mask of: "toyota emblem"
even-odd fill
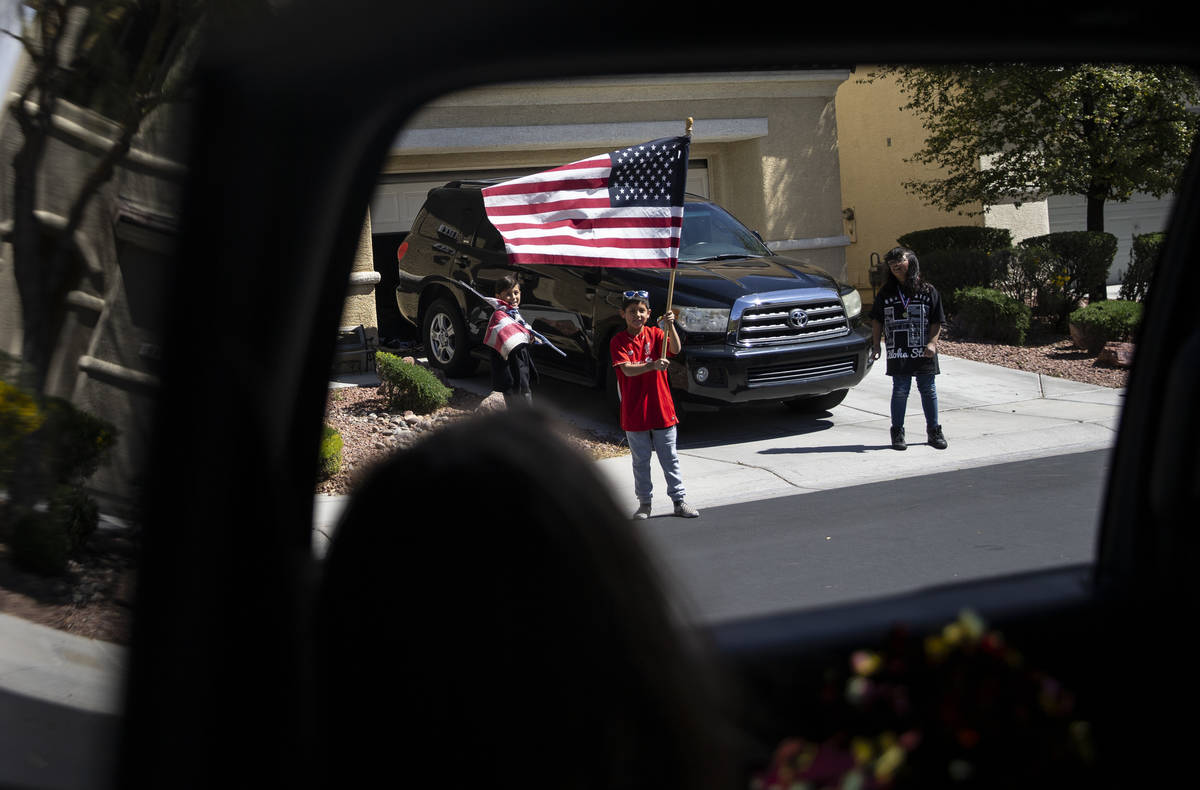
[[[808,315],[805,310],[798,308],[791,310],[788,317],[789,324],[795,328],[801,328],[805,327],[808,321]]]

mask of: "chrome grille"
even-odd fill
[[[789,384],[851,374],[856,371],[857,357],[850,356],[813,362],[799,363],[791,365],[752,367],[747,370],[747,384],[750,388]]]
[[[850,331],[841,300],[835,297],[747,307],[742,313],[737,335],[737,344],[743,346],[755,346],[794,342],[804,342],[841,336]]]

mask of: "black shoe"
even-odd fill
[[[903,427],[892,427],[891,432],[892,448],[898,450],[907,450],[907,445],[905,441],[905,432]]]
[[[941,425],[927,428],[928,444],[936,449],[946,449],[948,444],[943,434]]]

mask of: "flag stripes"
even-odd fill
[[[644,268],[671,268],[676,266],[683,215],[683,187],[686,171],[689,138],[668,138],[589,158],[482,189],[486,214],[503,238],[512,264],[550,264]]]

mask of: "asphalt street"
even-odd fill
[[[1097,450],[919,476],[707,508],[700,519],[679,519],[666,514],[642,522],[641,532],[655,549],[691,618],[696,622],[711,623],[911,592],[918,588],[1090,561],[1094,557],[1099,513],[1108,467],[1109,450]]]

